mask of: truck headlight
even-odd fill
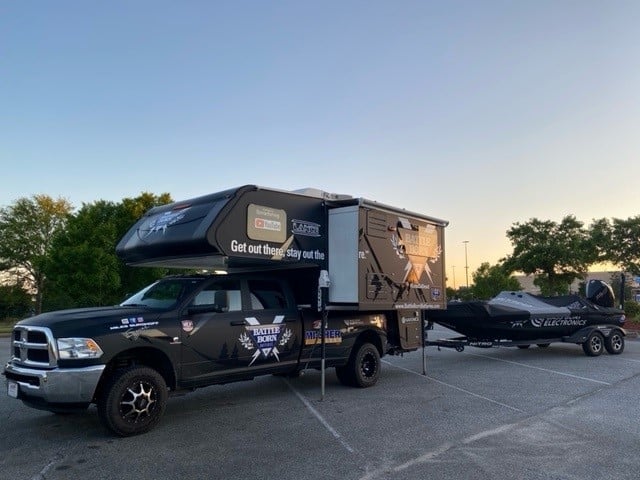
[[[78,359],[99,358],[103,353],[102,349],[99,346],[93,339],[87,338],[58,338],[57,343],[58,351],[60,359]]]

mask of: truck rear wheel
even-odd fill
[[[355,386],[354,383],[353,377],[350,372],[348,365],[346,366],[335,367],[336,375],[339,381],[342,385],[349,386]]]
[[[609,354],[620,354],[623,352],[625,344],[623,334],[618,330],[613,330],[610,334],[605,340],[604,346]]]
[[[379,377],[381,364],[380,359],[380,355],[376,347],[370,343],[363,343],[358,349],[349,361],[348,368],[353,378],[353,385],[362,388],[366,388],[375,385]]]
[[[375,385],[379,377],[381,363],[380,360],[380,355],[376,347],[370,343],[364,343],[355,347],[346,366],[335,367],[336,375],[341,384],[347,386],[365,388]]]
[[[582,345],[584,353],[588,356],[599,356],[603,352],[604,344],[604,338],[602,334],[597,331],[593,331],[588,337],[586,341]]]
[[[158,423],[165,409],[168,395],[166,383],[161,375],[153,368],[135,366],[125,370],[117,371],[102,391],[97,402],[98,415],[103,425],[110,430],[120,436],[128,436],[140,434],[148,431]]]

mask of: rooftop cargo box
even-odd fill
[[[445,308],[444,226],[445,221],[360,198],[332,194],[312,189],[291,192],[248,185],[151,209],[130,229],[117,245],[116,252],[127,264],[133,265],[232,271],[238,269],[287,269],[305,267],[328,270],[331,283],[329,291],[329,306],[361,309]]]

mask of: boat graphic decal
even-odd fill
[[[261,356],[266,359],[272,356],[278,361],[280,361],[278,348],[287,344],[293,335],[292,329],[285,328],[282,324],[285,315],[277,315],[271,324],[262,324],[254,317],[246,317],[245,321],[247,325],[244,332],[240,335],[238,340],[243,347],[250,351],[255,349],[252,359],[249,365],[250,366]]]
[[[586,320],[579,317],[534,317],[530,319],[531,325],[537,328],[548,327],[554,327],[577,326],[582,326],[586,325]]]

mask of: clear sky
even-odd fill
[[[558,221],[570,213],[589,225],[594,218],[626,218],[640,214],[640,1],[544,0],[407,1],[203,0],[70,1],[0,0],[0,207],[37,193],[66,198],[76,206],[102,199],[116,201],[147,191],[157,194],[169,192],[176,201],[249,183],[285,189],[309,187],[371,199],[451,221],[446,234],[447,275],[459,286],[465,283],[465,251],[463,241],[467,240],[469,276],[484,261],[494,264],[513,249],[504,234],[513,223],[536,218]]]

